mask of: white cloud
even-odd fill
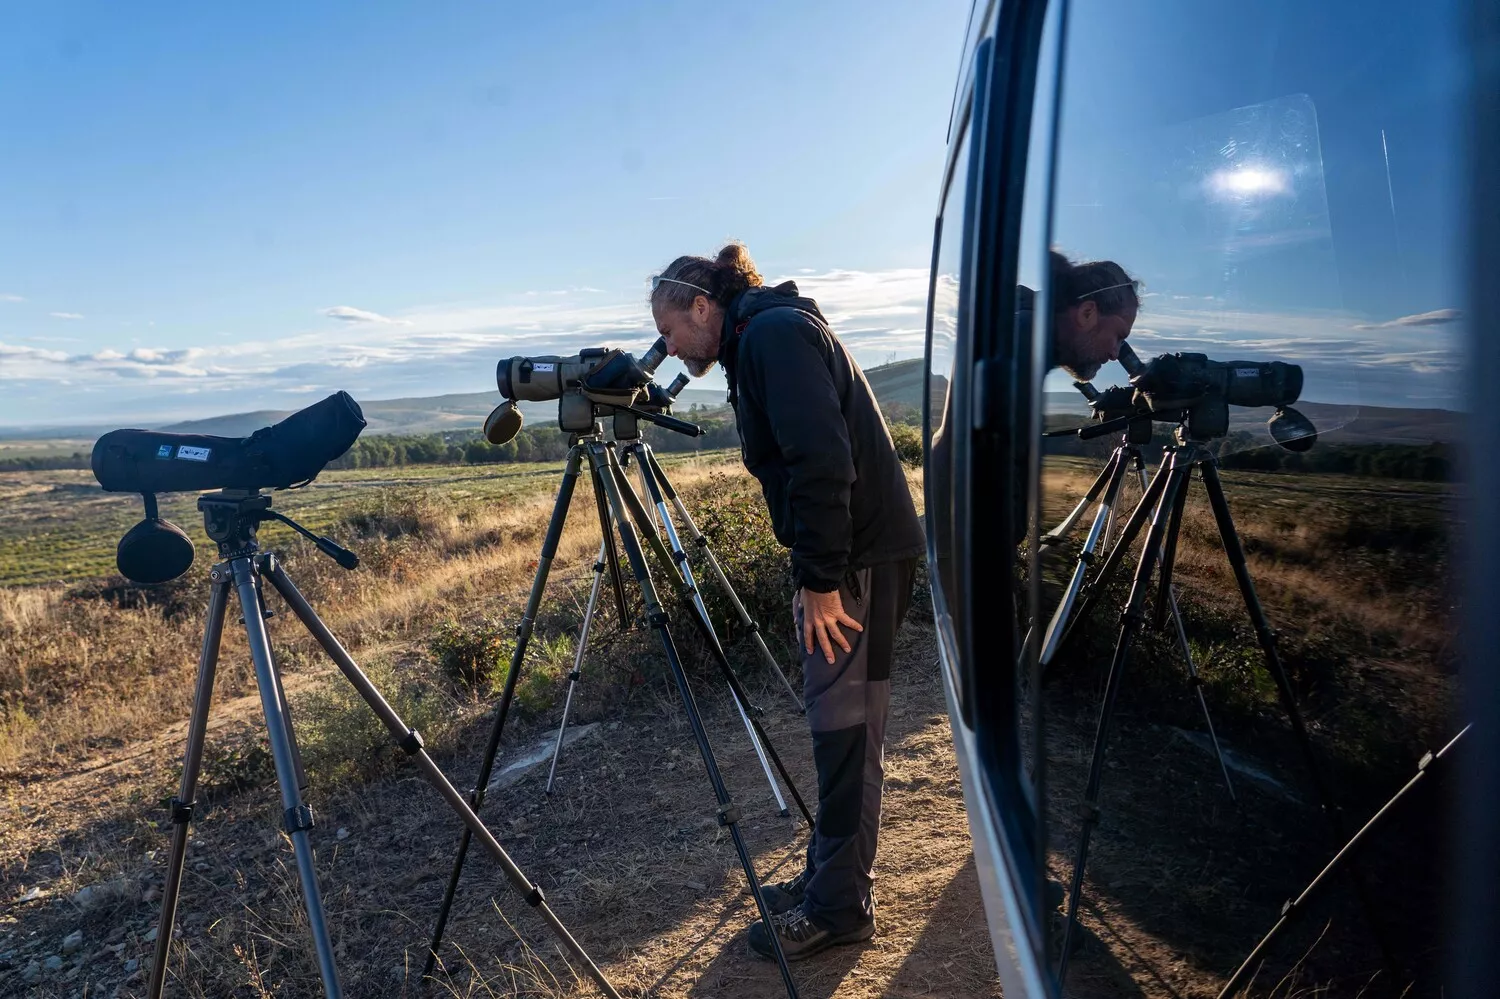
[[[17,303],[26,301],[26,299],[20,295],[4,293],[0,293],[0,302]]]
[[[0,385],[75,383],[66,393],[56,392],[56,414],[5,404],[6,391],[0,390],[0,423],[62,419],[146,419],[198,416],[286,403],[287,396],[347,390],[360,400],[495,391],[495,361],[513,354],[572,354],[585,347],[614,345],[639,353],[656,337],[645,295],[627,290],[581,296],[515,295],[501,302],[430,305],[403,309],[399,321],[343,306],[338,324],[314,324],[304,331],[233,342],[204,334],[195,348],[171,348],[99,343],[88,354],[0,343]],[[1170,351],[1202,351],[1215,359],[1286,360],[1305,365],[1308,399],[1362,400],[1372,405],[1451,404],[1457,352],[1448,345],[1461,326],[1449,323],[1440,330],[1400,323],[1362,331],[1359,317],[1336,311],[1283,313],[1231,311],[1215,303],[1160,300],[1138,320],[1132,339],[1142,357]],[[929,276],[925,267],[872,272],[843,269],[794,275],[802,294],[815,298],[842,340],[865,367],[923,354]],[[718,375],[694,383],[694,388],[720,388]],[[676,373],[671,363],[663,368],[663,382]]]
[[[0,360],[19,361],[36,361],[56,363],[65,363],[69,356],[66,352],[6,343],[0,340]],[[5,377],[4,369],[0,369],[0,377]]]
[[[339,320],[352,323],[370,323],[388,325],[411,325],[407,321],[390,318],[371,311],[363,310],[347,306],[337,306],[321,310],[321,314]]]
[[[1407,327],[1418,327],[1442,325],[1456,322],[1462,319],[1462,313],[1456,309],[1448,308],[1398,318],[1381,323],[1357,325],[1353,328],[1364,330],[1374,330]]]
[[[80,320],[86,318],[81,314],[66,312],[50,312],[49,316],[60,319],[69,320]]]

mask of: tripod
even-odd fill
[[[645,494],[652,502],[652,526],[664,529],[672,555],[700,617],[708,621],[708,612],[667,505],[670,498],[694,543],[705,555],[722,589],[753,638],[762,656],[782,682],[801,712],[806,710],[761,636],[759,629],[738,597],[704,536],[699,530],[658,462],[649,444],[640,438],[619,440],[617,436],[621,467],[634,463],[639,472]],[[604,567],[604,544],[594,566],[594,576],[565,700],[545,792],[552,791],[575,687],[581,676],[581,666]],[[786,817],[789,812],[764,750],[746,712],[748,707],[731,690],[732,697],[775,799],[781,816]]]
[[[631,486],[616,454],[616,445],[604,439],[602,427],[597,421],[590,433],[574,435],[521,625],[495,721],[470,801],[476,810],[483,800],[518,675],[583,462],[588,461],[606,551],[616,531],[643,598],[646,623],[658,632],[664,655],[681,699],[718,805],[716,814],[720,825],[728,829],[760,916],[771,933],[776,960],[789,998],[796,999],[797,992],[760,889],[753,862],[738,826],[741,814],[727,790],[674,641],[645,557],[642,540],[666,571],[746,719],[810,826],[813,821],[786,769],[756,717],[758,710],[745,710],[750,703],[695,596],[697,590],[688,584],[651,522],[650,515]],[[437,919],[427,961],[429,974],[436,959],[471,839],[467,830],[461,838],[445,896]]]
[[[171,802],[173,833],[148,997],[159,999],[163,990],[173,928],[220,644],[231,590],[238,596],[282,800],[284,828],[291,839],[325,996],[336,999],[342,994],[324,914],[309,833],[313,826],[313,812],[300,795],[306,784],[280,673],[265,626],[267,616],[263,583],[268,581],[436,789],[500,865],[513,886],[551,927],[571,956],[581,964],[606,995],[619,999],[618,993],[545,902],[541,889],[527,878],[427,754],[421,736],[401,720],[314,611],[273,554],[260,551],[256,535],[259,524],[270,519],[283,522],[314,541],[318,549],[352,570],[358,558],[325,538],[320,538],[270,508],[271,498],[256,491],[224,490],[199,497],[206,530],[224,560],[210,570],[211,592],[179,795]]]
[[[1193,469],[1199,469],[1230,565],[1284,710],[1287,714],[1318,797],[1339,841],[1344,839],[1331,794],[1316,759],[1290,683],[1275,646],[1275,639],[1255,591],[1219,476],[1215,456],[1204,441],[1191,437],[1184,426],[1176,429],[1174,442],[1165,452],[1161,471],[1151,480],[1094,580],[1083,588],[1083,604],[1062,638],[1065,646],[1096,605],[1149,516],[1150,525],[1130,589],[1106,683],[1081,809],[1082,826],[1071,879],[1058,975],[1059,987],[1065,978],[1078,909],[1091,834],[1101,815],[1098,803],[1108,731],[1132,648],[1146,617],[1145,602],[1153,571],[1160,564],[1154,623],[1160,629],[1171,600],[1171,581],[1181,523]]]
[[[1051,664],[1060,648],[1078,598],[1101,543],[1107,547],[1114,528],[1122,484],[1132,469],[1138,478],[1143,497],[1150,489],[1139,444],[1149,442],[1151,435],[1150,420],[1131,425],[1084,496],[1061,523],[1038,539],[1039,550],[1057,545],[1072,532],[1089,506],[1098,501],[1095,517],[1086,536],[1074,570],[1043,636],[1039,664],[1044,669]],[[1217,737],[1177,603],[1175,587],[1168,587],[1165,591],[1169,611],[1192,688],[1199,702],[1209,737],[1231,801],[1237,800],[1230,774]],[[1037,630],[1034,624],[1026,636],[1024,647],[1028,655]]]

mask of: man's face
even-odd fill
[[[701,377],[712,368],[718,356],[723,315],[722,308],[709,302],[705,296],[699,295],[688,309],[678,309],[667,305],[653,306],[653,316],[659,333],[665,339],[669,355],[680,359],[692,377]]]
[[[1104,363],[1118,359],[1120,345],[1128,338],[1138,311],[1133,305],[1117,315],[1103,314],[1094,302],[1086,301],[1079,306],[1066,310],[1058,319],[1056,361],[1077,380],[1088,381],[1095,377]]]

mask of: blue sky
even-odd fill
[[[1145,282],[1147,296],[1131,340],[1143,358],[1167,351],[1201,351],[1216,359],[1295,360],[1306,368],[1305,399],[1345,404],[1348,420],[1363,406],[1456,407],[1457,342],[1464,320],[1462,153],[1458,140],[1462,74],[1458,5],[1450,0],[1418,5],[1388,0],[1264,0],[1164,0],[1128,5],[1101,0],[1074,0],[1070,20],[1054,241],[1076,258],[1115,259]],[[1105,384],[1124,379],[1113,364],[1099,376]]]
[[[768,278],[797,277],[866,366],[920,353],[936,197],[967,1],[836,0],[806,4],[261,4],[239,10],[188,4],[31,3],[10,17],[0,51],[0,425],[139,423],[262,408],[297,408],[341,387],[363,399],[493,390],[496,358],[613,343],[639,350],[651,341],[645,279],[680,252],[710,253],[727,237],[745,240]],[[1217,358],[1292,359],[1308,366],[1308,398],[1359,405],[1454,405],[1455,336],[1461,329],[1453,3],[1430,5],[1159,0],[1145,6],[1074,0],[1053,238],[1073,256],[1117,259],[1146,283],[1148,297],[1134,336],[1140,353],[1200,349]],[[1277,161],[1266,190],[1213,194],[1215,176]]]
[[[919,353],[920,308],[889,303],[891,279],[924,294],[937,180],[967,2],[762,3],[747,9],[687,3],[257,5],[239,10],[199,4],[36,3],[9,19],[0,52],[0,424],[181,416],[306,403],[339,386],[366,398],[493,390],[493,359],[515,351],[568,350],[605,340],[643,349],[650,340],[644,281],[679,252],[712,252],[727,236],[745,240],[768,276],[805,276],[845,321],[855,344],[864,328],[901,332],[861,350],[866,362]]]

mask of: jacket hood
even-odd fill
[[[740,327],[758,314],[774,308],[789,307],[813,315],[826,326],[828,322],[819,309],[815,300],[799,295],[795,281],[788,280],[772,287],[764,286],[750,288],[739,294],[725,311],[724,325],[721,334],[721,358]]]
[[[736,360],[740,338],[745,326],[756,316],[773,309],[788,307],[813,316],[826,327],[828,323],[813,299],[800,296],[795,282],[789,280],[772,287],[761,286],[747,289],[736,297],[725,311],[720,343],[719,360],[725,371],[728,390],[728,400],[732,406],[737,402]]]
[[[728,312],[735,317],[736,323],[743,322],[768,309],[779,307],[791,307],[812,314],[826,325],[827,321],[813,299],[801,296],[794,281],[789,280],[773,287],[755,287],[742,292],[731,305]]]

